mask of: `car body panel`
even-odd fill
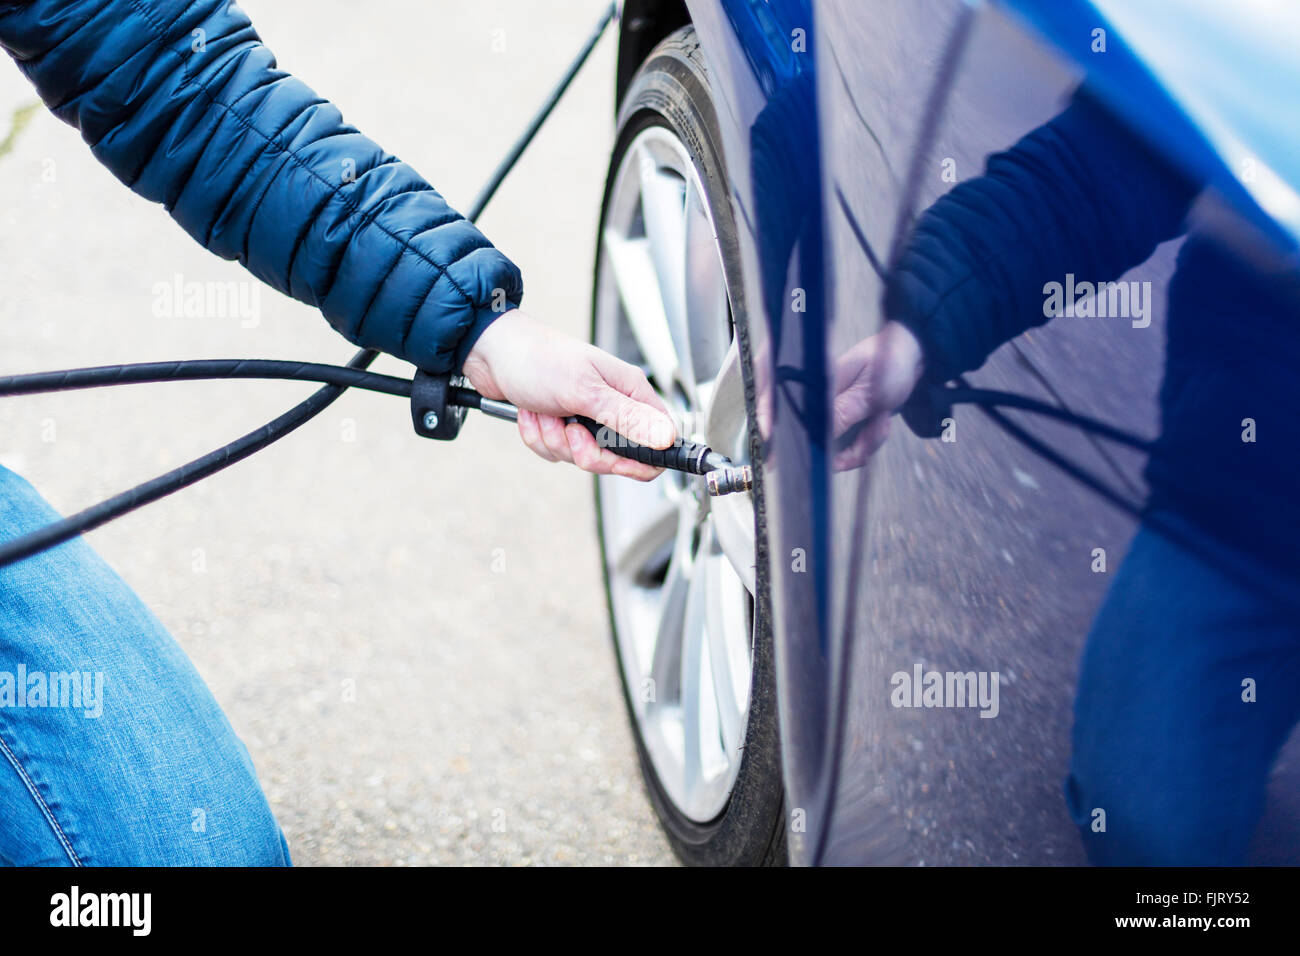
[[[1249,16],[1229,16],[1209,0],[1191,0],[1173,24],[1148,0],[972,3],[961,0],[689,0],[687,6],[711,69],[740,238],[759,399],[773,407],[763,452],[791,860],[796,863],[1067,864],[1086,861],[1063,797],[1080,650],[1137,527],[1136,519],[1029,447],[1037,441],[1132,501],[1144,498],[1143,454],[1106,444],[1074,425],[1008,412],[1021,440],[973,407],[954,412],[956,442],[917,438],[897,418],[890,438],[865,469],[833,474],[828,453],[833,374],[838,356],[882,327],[885,278],[919,213],[1062,109],[1080,84],[1179,173],[1205,186],[1192,217],[1255,263],[1294,254],[1300,151],[1295,124],[1281,124],[1295,86],[1294,13],[1272,37]],[[1172,238],[1122,278],[1154,288],[1146,325],[1053,322],[1016,337],[971,376],[971,384],[1015,393],[1152,438],[1161,430],[1159,394],[1168,335],[1166,293],[1183,240]],[[930,710],[896,706],[890,681],[915,668],[996,673],[1000,704],[996,719],[982,719],[975,709]],[[1269,796],[1279,819],[1300,819],[1293,769],[1285,757]],[[1234,78],[1269,70],[1282,81],[1244,97]],[[1096,571],[1096,550],[1104,550],[1109,573]],[[1097,29],[1105,30],[1105,51],[1094,50]]]
[[[1103,548],[1113,575],[1135,534],[1136,523],[970,409],[955,412],[955,441],[948,446],[897,429],[867,471],[835,478],[832,509],[837,530],[851,528],[831,551],[836,587],[845,593],[839,678],[848,690],[833,817],[816,863],[1084,863],[1081,844],[1063,798],[1079,654],[1111,579],[1088,559]],[[1112,26],[1106,57],[1061,57],[1060,47],[1025,29],[1024,7],[1050,11],[1057,26],[1073,10],[1073,48],[1086,48],[1098,15],[1083,4],[1013,4],[1012,12],[954,4],[878,4],[873,8],[874,48],[845,71],[845,55],[822,55],[822,116],[844,116],[847,93],[882,89],[890,110],[915,108],[925,93],[891,88],[891,79],[917,63],[935,64],[943,25],[972,19],[932,142],[896,147],[883,117],[878,151],[825,146],[831,362],[840,351],[879,328],[881,295],[872,260],[891,261],[895,250],[880,247],[904,222],[1060,110],[1080,83],[1118,97],[1112,113],[1147,137],[1173,167],[1192,169],[1234,214],[1258,224],[1260,217],[1229,170],[1229,162],[1181,107],[1193,91],[1135,80],[1141,71]],[[1152,303],[1149,325],[1051,323],[996,351],[971,383],[1038,398],[1150,437],[1158,432],[1157,400],[1166,341],[1164,297]],[[982,721],[973,711],[899,709],[889,695],[891,676],[919,665],[928,670],[997,673],[1003,704],[997,720]],[[1054,451],[1141,497],[1142,455],[1107,448],[1071,426],[1020,417],[1015,421]],[[912,209],[879,203],[886,190],[845,187],[860,173],[865,152],[886,181],[892,166],[940,170],[946,161],[956,166],[952,183],[933,173],[921,178]],[[1165,290],[1180,246],[1176,239],[1122,278]],[[834,50],[856,25],[848,4],[819,4],[821,50]],[[823,120],[825,135],[843,134],[842,125]],[[1227,135],[1220,115],[1219,142],[1243,140]],[[863,255],[863,234],[878,251]]]

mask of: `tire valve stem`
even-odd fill
[[[708,494],[714,497],[740,492],[750,491],[753,487],[753,473],[751,465],[724,467],[708,472],[705,477]]]
[[[734,493],[751,491],[753,487],[753,471],[751,465],[738,466],[725,456],[709,449],[703,457],[702,462],[705,469],[705,480],[708,493],[712,498]]]

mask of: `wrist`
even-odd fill
[[[505,326],[501,326],[502,321],[519,313],[517,305],[501,312],[485,306],[478,309],[472,322],[457,348],[457,367],[463,375],[469,376],[471,367],[476,366],[490,368],[490,355],[494,349],[494,343],[505,330]]]
[[[913,384],[923,377],[925,370],[925,362],[924,353],[918,338],[913,330],[901,322],[892,319],[887,321],[880,332],[891,357],[891,362],[906,373]]]

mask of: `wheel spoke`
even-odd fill
[[[679,506],[659,493],[653,501],[642,507],[628,507],[621,512],[627,516],[627,525],[619,530],[618,536],[609,549],[613,572],[637,579],[642,578],[652,567],[653,562],[673,540],[677,532],[679,520]],[[610,490],[615,494],[626,493],[626,497],[631,498],[630,492],[643,490],[639,488]]]
[[[670,393],[679,373],[679,358],[669,327],[648,238],[629,239],[608,228],[603,234],[603,247],[614,276],[620,299],[633,337],[661,392]]]
[[[720,369],[731,338],[727,292],[717,245],[717,237],[704,203],[692,179],[687,188],[686,206],[685,269],[685,306],[690,328],[690,358],[693,378],[699,386],[712,381]]]
[[[710,400],[705,418],[705,438],[710,446],[737,460],[746,460],[747,454],[748,431],[738,344],[734,339],[723,360],[721,368],[710,391]],[[734,494],[714,499],[711,503],[711,516],[717,539],[732,568],[752,595],[756,591],[755,521],[753,500],[751,494]]]
[[[679,526],[677,541],[662,588],[658,623],[655,634],[649,676],[654,681],[656,702],[663,704],[678,701],[682,695],[681,678],[681,665],[687,608],[693,563],[688,534]]]
[[[649,150],[643,150],[638,162],[641,191],[641,207],[646,236],[658,283],[668,332],[673,342],[678,364],[679,381],[688,395],[693,395],[695,382],[689,330],[686,295],[686,180],[661,168]]]
[[[708,591],[706,626],[710,666],[723,746],[730,758],[738,759],[737,752],[743,743],[749,671],[749,646],[745,594],[742,584],[721,554],[710,554],[706,560]]]
[[[705,761],[718,747],[717,713],[711,690],[711,681],[706,681],[705,674],[708,647],[705,634],[710,597],[707,585],[707,557],[702,550],[692,569],[683,621],[681,660],[681,702],[684,743],[684,790],[689,796],[704,784],[706,776]]]
[[[738,343],[734,338],[721,358],[719,368],[709,390],[704,422],[705,440],[713,447],[727,455],[743,457],[747,449],[739,446],[747,436],[747,419]]]
[[[755,522],[753,503],[749,494],[734,494],[713,500],[711,513],[716,535],[722,552],[730,566],[745,588],[752,594],[756,591]]]

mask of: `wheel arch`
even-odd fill
[[[685,0],[624,0],[621,13],[616,80],[616,111],[621,107],[632,78],[653,49],[664,39],[680,28],[693,22]]]

